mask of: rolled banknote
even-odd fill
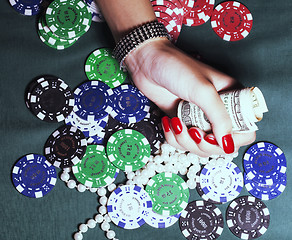
[[[258,129],[255,123],[262,120],[263,116],[263,113],[268,112],[265,100],[263,95],[259,88],[255,87],[250,87],[252,88],[247,88],[238,90],[234,90],[221,93],[220,92],[220,96],[232,121],[233,131],[238,132],[249,132],[258,130]],[[199,128],[205,131],[211,131],[211,126],[209,121],[203,111],[196,105],[183,100],[178,104],[178,110],[177,114],[180,119],[189,127],[194,126]]]

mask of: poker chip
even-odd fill
[[[85,137],[83,133],[77,128],[73,126],[63,125],[56,130],[50,135],[45,144],[44,149],[45,155],[48,161],[55,166],[62,169],[70,167],[77,164],[81,160],[84,155],[86,151],[87,146],[87,142]]]
[[[150,155],[151,149],[148,141],[142,134],[137,131],[130,129],[124,129],[118,131],[111,136],[108,141],[106,146],[106,150],[109,160],[117,167],[122,170],[127,172],[131,171],[135,171],[141,168],[148,162]]]
[[[228,1],[220,3],[216,6],[212,14],[211,19],[211,24],[212,28],[217,35],[221,38],[226,41],[236,41],[244,39],[250,33],[253,23],[253,19],[252,15],[248,9],[243,4],[236,1]]]
[[[45,23],[43,18],[41,16],[38,21],[38,33],[39,37],[43,43],[52,48],[59,50],[63,50],[73,45],[79,38],[75,38],[67,40],[68,39],[62,39],[51,31]]]
[[[187,25],[188,26],[198,26],[203,24],[207,22],[210,18],[212,14],[215,2],[215,0],[196,0],[198,1],[194,1],[194,3],[192,7],[188,7],[188,11],[184,14],[183,24]]]
[[[39,14],[41,10],[41,6],[42,0],[9,0],[10,5],[12,6],[15,11],[23,15],[27,16],[31,16]]]
[[[37,154],[28,154],[18,160],[15,164],[12,170],[12,177],[13,183],[18,192],[28,197],[35,198],[39,198],[44,196],[52,190],[56,183],[57,179],[57,175],[55,167],[48,162],[44,156]]]
[[[106,143],[111,136],[111,135],[120,130],[125,129],[134,129],[134,123],[128,123],[130,124],[125,123],[121,123],[121,122],[115,119],[111,116],[109,114],[109,119],[105,128],[104,133],[105,131],[105,135],[104,138]],[[142,134],[144,135],[143,132]],[[151,144],[150,141],[149,143]]]
[[[246,174],[244,174],[244,178],[245,186],[249,193],[258,198],[262,200],[269,200],[273,199],[277,197],[284,192],[287,182],[287,178],[285,173],[277,182],[272,184],[272,185],[261,184],[249,179]]]
[[[62,80],[58,78],[46,78],[44,79],[40,78],[29,94],[29,99],[27,99],[27,104],[32,113],[37,117],[42,120],[49,122],[58,122],[62,121],[70,114],[73,109],[74,103],[74,97],[72,92],[68,85]]]
[[[200,185],[203,191],[208,198],[216,202],[220,202],[224,203],[234,199],[234,198],[238,196],[241,191],[243,187],[243,175],[240,169],[236,165],[236,164],[232,162],[228,162],[223,165],[219,165],[211,166],[207,164],[202,170],[200,174]]]
[[[54,0],[48,7],[46,11],[45,18],[47,24],[51,31],[61,38],[70,39],[82,36],[84,34],[89,30],[91,24],[92,18],[91,12],[86,4],[81,0]]]
[[[100,132],[98,135],[92,136],[87,138],[87,144],[90,145],[90,144],[95,145],[103,145],[105,142],[104,137],[105,133],[104,132]]]
[[[278,181],[286,172],[286,167],[287,165],[285,156],[283,152],[279,147],[274,144],[267,142],[258,142],[250,147],[245,153],[243,157],[243,165],[248,179],[252,180],[257,183],[268,185],[272,185]]]
[[[42,82],[46,80],[50,81],[52,80],[56,80],[63,81],[63,80],[55,76],[51,75],[44,75],[34,78],[27,86],[25,92],[25,103],[28,109],[30,109],[30,105],[29,103],[32,92],[37,85]]]
[[[88,121],[81,118],[73,111],[66,117],[65,122],[68,125],[72,125],[76,127],[83,132],[83,133],[87,138],[95,136],[105,129],[106,126],[109,118],[109,116],[106,116],[106,117],[99,120],[93,121]]]
[[[113,92],[109,86],[104,83],[100,81],[87,81],[76,88],[74,92],[75,100],[75,104],[73,110],[79,117],[85,120],[90,121],[96,121],[104,118],[110,114],[112,110],[112,100]]]
[[[173,216],[164,216],[157,213],[151,209],[145,214],[144,218],[146,223],[151,226],[155,228],[167,228],[175,224],[178,220],[180,216],[180,214],[177,214]]]
[[[255,239],[259,237],[264,234],[267,230],[269,226],[270,220],[270,214],[268,209],[264,203],[259,199],[252,196],[241,196],[231,202],[227,209],[226,214],[226,222],[231,232],[236,236],[242,239]]]
[[[172,41],[175,43],[177,40],[181,31],[182,23],[182,22],[180,23],[176,22],[171,16],[164,12],[162,12],[156,11],[155,14],[158,22],[162,23],[165,27],[171,37]]]
[[[161,144],[165,141],[163,131],[161,124],[161,121],[152,114],[149,115],[151,116],[145,118],[139,122],[134,124],[133,129],[140,132],[141,133],[145,136],[150,144],[151,148],[151,154],[153,154],[157,152],[160,148]]]
[[[146,190],[151,197],[153,206],[152,207],[153,211],[161,215],[168,216],[172,216],[181,212],[185,209],[188,203],[189,197],[189,190],[184,180],[179,176],[175,174],[166,172],[161,173],[157,174],[148,181],[146,188]]]
[[[107,84],[109,87],[114,88],[120,85],[125,81],[127,77],[127,73],[123,72],[120,68],[118,61],[114,58],[112,54],[112,50],[108,48],[101,48],[94,51],[87,57],[85,65],[85,72],[89,80],[99,80]]]
[[[86,3],[90,10],[92,14],[92,21],[97,22],[105,22],[105,20],[102,14],[95,1],[93,0],[85,0]]]
[[[125,84],[127,85],[122,85],[114,89],[113,102],[113,111],[110,113],[112,117],[119,121],[123,123],[135,123],[140,121],[146,117],[149,112],[150,108],[150,103],[149,99],[140,92],[137,88],[129,84]]]
[[[145,223],[144,216],[145,212],[150,211],[152,207],[152,203],[150,198],[148,194],[145,190],[138,186],[134,185],[125,185],[121,186],[112,192],[108,199],[107,208],[108,214],[114,224],[122,228],[127,229],[135,229],[141,227]]]
[[[182,4],[184,12],[185,15],[186,13],[187,15],[188,11],[192,10],[193,6],[194,8],[195,0],[180,0],[180,1]]]
[[[199,171],[196,175],[196,190],[197,192],[203,200],[217,205],[218,204],[222,204],[222,202],[218,202],[211,199],[206,195],[202,189],[201,185],[200,184],[200,175],[201,171]]]
[[[183,18],[184,12],[183,13],[183,8],[178,8],[172,1],[164,0],[155,0],[151,1],[153,9],[156,12],[162,12],[167,14],[175,21],[177,25],[182,25]]]
[[[223,217],[221,211],[213,204],[209,202],[199,200],[191,202],[187,205],[186,209],[182,211],[179,221],[179,225],[182,233],[188,240],[198,239],[202,239],[211,240],[216,239],[222,234],[224,225]]]
[[[81,183],[88,187],[94,188],[103,187],[108,185],[112,183],[116,178],[119,172],[119,170],[109,161],[105,152],[104,146],[100,145],[88,145],[85,153],[82,159],[74,166],[72,168],[73,173],[77,180]]]

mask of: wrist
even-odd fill
[[[148,22],[142,25],[141,25],[134,29],[119,41],[114,49],[113,54],[120,64],[121,67],[125,67],[124,62],[124,61],[129,54],[148,42],[161,38],[170,39],[170,37],[166,29],[162,23],[160,23],[156,20],[154,21]]]
[[[124,61],[124,63],[129,72],[137,72],[134,70],[139,68],[145,64],[149,64],[149,59],[154,59],[157,55],[158,52],[162,52],[159,50],[165,49],[165,45],[166,46],[172,45],[170,41],[166,38],[155,38],[153,39],[148,40],[150,41],[146,41],[128,54]]]

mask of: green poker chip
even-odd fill
[[[92,18],[91,12],[86,4],[81,0],[56,0],[51,3],[47,9],[45,14],[46,22],[51,31],[61,38],[68,39],[76,38],[81,36],[89,30],[91,24]]]
[[[109,87],[114,88],[120,85],[125,81],[127,77],[127,73],[120,69],[120,66],[117,60],[113,57],[112,52],[112,50],[108,48],[99,48],[101,49],[97,49],[90,54],[86,60],[85,67],[85,72],[89,80],[99,80],[107,84]]]
[[[96,188],[106,186],[112,183],[116,178],[119,172],[119,170],[109,161],[105,152],[104,146],[100,145],[88,145],[86,152],[81,161],[72,167],[72,170],[74,175],[78,181],[88,187]]]
[[[123,129],[114,133],[109,139],[106,147],[107,155],[110,161],[118,168],[126,172],[135,171],[143,167],[148,161],[150,156],[151,150],[150,144],[145,136],[139,132],[135,130],[129,129]]]
[[[50,47],[58,50],[62,50],[71,46],[79,39],[77,38],[70,40],[61,39],[52,32],[50,30],[45,24],[42,18],[40,18],[38,22],[38,34],[42,42],[46,44],[46,45]]]
[[[184,180],[179,176],[175,174],[166,172],[161,173],[156,175],[149,180],[146,187],[146,191],[150,196],[152,200],[153,205],[152,206],[153,211],[161,215],[167,216],[171,216],[179,213],[183,211],[187,207],[189,198],[189,190]]]

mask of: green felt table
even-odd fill
[[[69,189],[59,178],[53,190],[43,198],[32,199],[19,194],[13,186],[11,178],[11,171],[14,163],[22,156],[29,153],[43,153],[43,146],[47,138],[61,123],[52,124],[41,121],[32,115],[26,107],[24,101],[24,92],[27,85],[33,78],[40,75],[49,74],[57,75],[68,83],[72,89],[86,79],[84,68],[84,62],[89,53],[100,47],[113,47],[114,43],[106,23],[93,23],[89,31],[73,46],[63,51],[58,51],[48,47],[39,40],[36,28],[36,17],[25,17],[14,11],[7,0],[1,0],[0,5],[1,47],[0,82],[1,95],[0,100],[1,105],[0,172],[1,194],[0,207],[1,221],[0,240],[7,240],[30,239],[65,240],[72,239],[73,233],[77,231],[79,224],[85,222],[96,214],[98,205],[97,195],[87,191],[83,193]],[[252,31],[246,39],[236,42],[226,42],[219,38],[213,31],[210,25],[210,21],[200,27],[183,27],[177,46],[187,52],[199,52],[208,64],[230,75],[246,86],[258,86],[264,94],[269,110],[265,115],[263,121],[258,124],[257,141],[271,141],[280,147],[285,153],[288,164],[287,172],[288,180],[287,188],[282,195],[275,199],[265,202],[270,211],[271,217],[269,230],[259,239],[266,240],[278,239],[285,240],[292,239],[292,194],[290,181],[292,173],[290,163],[292,156],[291,139],[291,127],[292,53],[292,1],[242,0],[253,14],[254,21]],[[118,239],[126,240],[139,239],[158,239],[162,240],[177,239],[185,239],[177,224],[167,229],[155,229],[145,225],[135,230],[125,230],[112,225],[110,227],[116,231]],[[107,239],[98,226],[84,234],[84,239]],[[219,239],[238,239],[229,230],[225,224],[224,231]],[[242,156],[247,147],[242,147],[234,161],[242,170]],[[191,200],[201,199],[195,190],[191,190]],[[116,182],[121,184],[125,179],[124,174],[120,173]],[[224,215],[228,204],[218,206]],[[249,195],[244,187],[240,195]]]

